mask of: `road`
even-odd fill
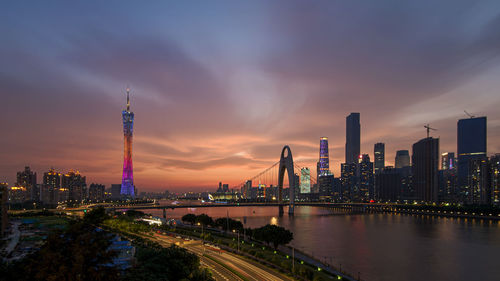
[[[155,233],[153,238],[149,237],[148,238],[159,243],[161,245],[167,247],[174,244],[184,248],[198,255],[202,265],[208,268],[213,272],[214,277],[217,281],[240,280],[244,280],[225,267],[212,259],[214,259],[222,263],[226,266],[237,272],[247,280],[256,281],[269,281],[292,280],[292,279],[256,262],[250,261],[240,256],[212,247],[203,245],[200,241],[183,239]],[[211,259],[206,256],[213,257]]]

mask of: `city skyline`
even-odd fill
[[[418,9],[422,4],[361,8],[352,3],[307,6],[305,15],[262,2],[251,4],[213,5],[213,15],[200,9],[192,11],[188,4],[144,5],[136,12],[152,14],[150,19],[141,23],[130,14],[129,4],[112,10],[103,6],[95,11],[83,4],[69,6],[59,5],[54,13],[42,4],[12,4],[12,14],[1,12],[0,29],[10,44],[0,46],[0,58],[11,66],[0,73],[0,93],[4,106],[1,112],[3,136],[0,151],[2,158],[0,180],[14,184],[16,173],[28,165],[40,175],[54,167],[61,173],[75,168],[94,182],[110,185],[120,183],[123,166],[123,132],[120,124],[124,85],[130,84],[133,94],[134,112],[140,117],[134,125],[134,182],[141,191],[178,191],[214,189],[219,181],[236,185],[277,161],[282,145],[290,144],[296,162],[315,171],[318,154],[318,138],[324,136],[329,138],[330,169],[338,178],[345,155],[345,117],[352,112],[360,112],[361,136],[361,154],[369,154],[373,160],[373,144],[385,143],[385,165],[394,165],[396,150],[411,150],[411,146],[427,135],[423,126],[428,123],[437,130],[430,135],[440,139],[440,153],[457,151],[457,120],[468,118],[463,111],[488,118],[487,155],[500,152],[500,114],[498,50],[493,48],[500,21],[490,10],[471,4],[455,2],[451,12],[444,3],[431,11]],[[192,30],[196,24],[183,21],[181,16],[196,11],[199,26],[196,34],[181,34],[176,27],[183,24],[187,30]],[[443,24],[438,28],[430,27],[426,21],[412,21],[412,17],[421,17],[425,11],[426,16]],[[388,27],[391,21],[401,20],[399,13],[409,17],[396,27]],[[366,20],[357,23],[341,14],[353,14]],[[12,16],[22,10],[29,21],[25,22]],[[241,33],[249,34],[258,50],[248,47],[249,41]],[[394,41],[374,40],[372,33],[380,37],[391,36]],[[365,47],[378,50],[380,57],[372,57]],[[160,11],[170,11],[173,20],[162,16]],[[55,12],[75,17],[71,22],[64,16],[55,16]],[[306,20],[300,27],[295,20],[302,17]],[[328,31],[332,31],[332,39],[321,36]],[[95,12],[96,22],[90,22],[89,15]],[[121,33],[122,28],[130,28],[128,35]],[[333,38],[345,33],[343,41]],[[325,17],[333,11],[338,17]],[[282,49],[291,41],[294,47]],[[119,18],[122,25],[113,23]],[[199,46],[200,37],[205,43]]]

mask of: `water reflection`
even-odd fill
[[[500,269],[495,262],[500,251],[500,223],[481,220],[422,216],[381,214],[350,215],[324,208],[297,206],[295,216],[288,216],[286,209],[284,217],[278,217],[278,207],[246,207],[181,209],[167,210],[167,217],[172,218],[180,218],[187,213],[199,214],[204,213],[215,218],[228,216],[245,221],[245,227],[259,227],[270,223],[286,227],[294,233],[294,239],[292,243],[296,248],[337,265],[342,262],[342,268],[354,273],[361,271],[361,279],[374,281],[427,280],[477,280],[477,276],[481,275],[481,280],[494,281],[500,274]],[[155,215],[162,216],[162,210],[151,210]]]

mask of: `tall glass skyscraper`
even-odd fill
[[[122,181],[121,190],[120,194],[123,196],[134,197],[133,171],[132,160],[132,143],[133,129],[134,113],[130,111],[129,89],[127,87],[127,109],[122,112],[123,123],[124,137],[124,159]]]
[[[401,168],[410,166],[410,160],[409,151],[407,150],[399,150],[396,152],[395,163],[395,167],[397,168]]]
[[[383,170],[385,166],[385,144],[383,143],[376,143],[374,146],[374,170],[375,174],[377,174]]]
[[[358,159],[360,155],[360,113],[352,113],[346,117],[346,136],[345,155],[345,159],[347,164],[357,163]]]
[[[487,148],[487,117],[480,117],[476,118],[460,119],[457,124],[457,150],[458,158],[457,164],[458,168],[457,172],[458,176],[458,184],[462,192],[462,196],[466,198],[470,197],[470,193],[468,181],[471,175],[470,166],[470,161],[477,159],[482,160],[486,158]]]
[[[319,164],[319,176],[328,175],[330,174],[329,167],[329,157],[328,142],[328,138],[326,137],[321,137],[320,140]]]

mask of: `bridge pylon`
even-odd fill
[[[288,212],[290,215],[294,215],[295,195],[295,185],[294,168],[293,159],[290,147],[287,144],[282,150],[280,160],[278,178],[278,186],[279,192],[278,201],[280,204],[283,203],[283,187],[284,173],[286,169],[288,175],[289,183],[289,207]],[[279,210],[280,216],[284,213],[283,209],[283,205],[279,205]]]

